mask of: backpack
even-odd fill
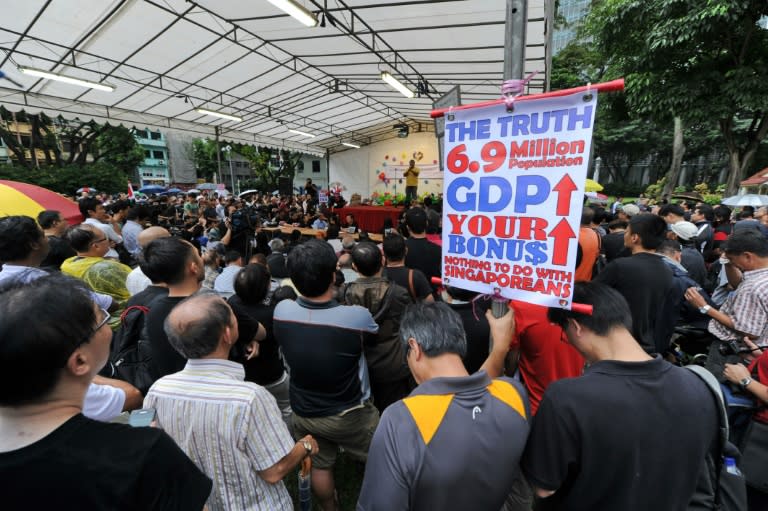
[[[726,408],[723,399],[721,387],[716,378],[706,369],[700,366],[690,365],[685,367],[699,377],[707,386],[714,397],[719,418],[719,434],[717,451],[707,454],[706,462],[694,493],[688,506],[688,511],[712,510],[731,511],[747,511],[746,485],[745,478],[738,468],[737,464],[741,455],[737,447],[729,441],[729,428]]]
[[[592,272],[592,277],[593,279],[603,271],[608,264],[607,259],[603,251],[602,242],[602,238],[599,233],[593,229],[597,236],[598,242],[598,255],[595,261]]]
[[[136,387],[145,395],[154,381],[151,371],[151,353],[147,335],[146,318],[150,310],[147,306],[135,305],[125,309],[120,317],[120,326],[114,337],[110,357],[110,363],[113,369],[113,377],[130,383]]]

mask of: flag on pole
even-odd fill
[[[133,200],[135,199],[134,190],[133,190],[131,182],[129,180],[128,185],[128,190],[127,195],[129,200]]]

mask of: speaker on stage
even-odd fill
[[[293,192],[292,180],[288,177],[279,177],[278,185],[279,189],[279,194],[281,195],[292,196]]]

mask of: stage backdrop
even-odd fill
[[[405,193],[405,179],[402,174],[408,166],[409,160],[413,159],[420,170],[418,195],[428,192],[442,194],[443,182],[443,174],[438,167],[438,146],[434,132],[412,133],[406,138],[395,138],[379,142],[371,145],[334,154],[330,158],[330,179],[332,187],[341,186],[343,196],[348,200],[353,193],[358,193],[364,198],[375,192]]]

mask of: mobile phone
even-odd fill
[[[149,427],[156,417],[156,410],[153,408],[145,408],[143,409],[134,410],[130,413],[129,420],[129,425],[133,427]]]

